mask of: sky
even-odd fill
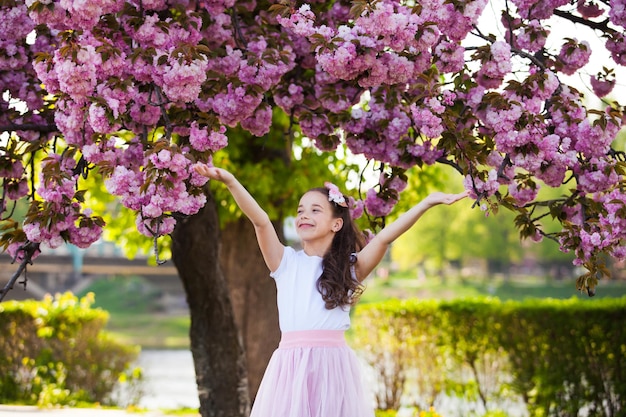
[[[599,37],[597,32],[583,25],[574,23],[556,16],[547,21],[550,32],[546,46],[558,51],[565,38],[572,38],[589,42],[592,52],[590,62],[578,73],[572,76],[558,74],[561,79],[576,88],[587,96],[594,96],[590,98],[590,105],[596,106],[599,101],[592,93],[589,82],[589,77],[596,74],[603,66],[614,68],[616,76],[616,86],[610,96],[623,98],[626,91],[626,67],[619,66],[613,61],[605,47],[605,41]],[[504,2],[503,0],[491,0],[485,9],[477,26],[483,28],[484,32],[492,33],[500,39],[504,39],[505,33],[504,29],[500,21],[500,17]]]

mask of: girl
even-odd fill
[[[349,310],[362,290],[362,282],[382,259],[390,243],[411,227],[426,210],[438,204],[451,204],[467,196],[467,192],[456,194],[433,193],[382,230],[365,245],[351,218],[345,197],[334,185],[327,183],[325,188],[315,188],[304,194],[299,201],[295,226],[302,243],[302,250],[297,251],[281,244],[267,214],[232,174],[223,169],[201,165],[195,168],[199,174],[223,182],[229,190],[240,208],[253,224],[263,257],[276,283],[281,342],[271,358],[260,386],[251,413],[251,417],[374,417],[374,411],[364,391],[355,353],[345,344],[344,333],[350,326]]]

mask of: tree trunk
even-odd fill
[[[219,224],[213,198],[209,192],[207,204],[198,214],[179,220],[172,235],[172,257],[186,292],[191,317],[190,342],[195,369],[200,403],[200,413],[202,417],[248,417],[250,407],[244,349],[236,325],[226,281],[219,265]]]
[[[242,218],[226,225],[222,231],[220,261],[227,279],[237,325],[243,338],[247,363],[250,398],[254,399],[268,362],[279,342],[280,336],[275,284],[269,275],[268,269],[264,261],[257,242],[253,226],[247,218]],[[280,222],[275,225],[277,231],[282,235],[282,227]]]

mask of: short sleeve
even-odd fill
[[[275,280],[279,278],[287,268],[289,262],[293,257],[296,251],[292,247],[286,246],[284,249],[282,258],[280,263],[278,267],[275,271],[270,272],[270,276]]]

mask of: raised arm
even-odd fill
[[[436,205],[443,204],[450,205],[468,196],[468,191],[456,194],[449,194],[438,192],[433,193],[404,213],[396,220],[384,228],[359,252],[356,267],[356,274],[359,280],[363,281],[379,263],[382,259],[386,251],[391,243],[415,224],[420,217],[429,209]]]
[[[253,224],[260,249],[266,264],[271,271],[275,271],[278,267],[283,256],[284,248],[268,215],[259,205],[256,201],[237,179],[234,175],[226,170],[215,167],[210,167],[206,165],[198,165],[195,169],[199,174],[215,180],[223,182],[229,190],[238,206]]]

